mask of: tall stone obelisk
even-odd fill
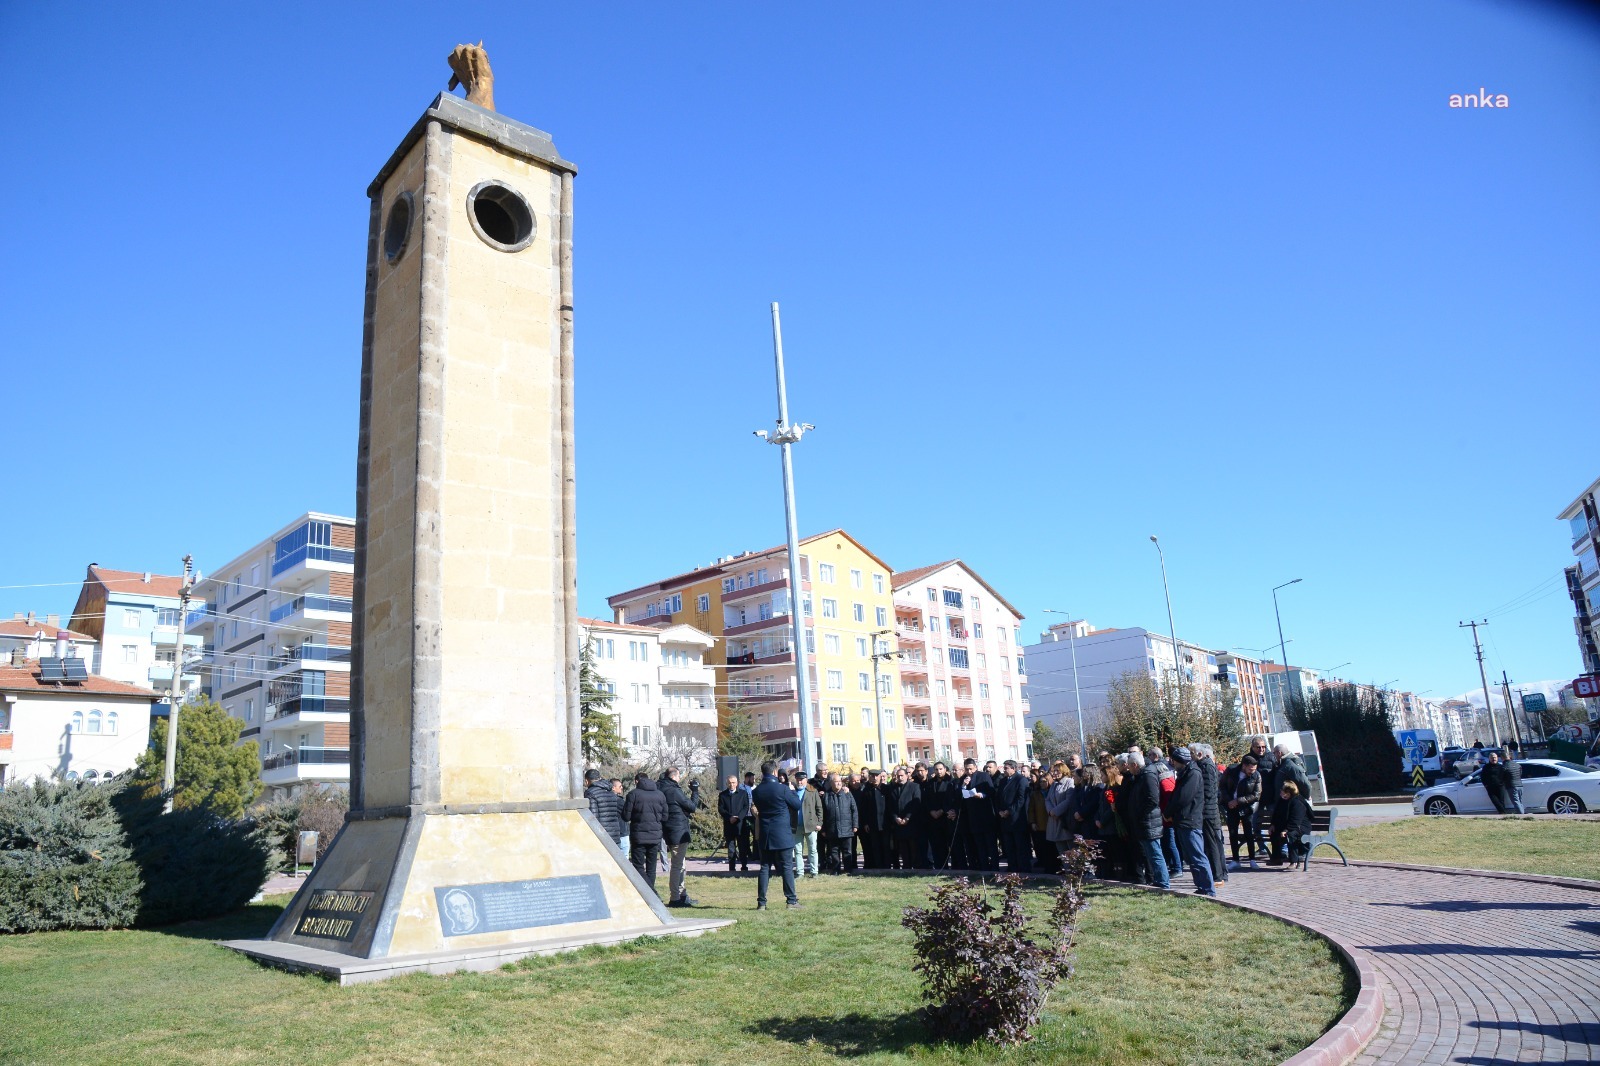
[[[545,133],[442,93],[407,134],[371,184],[361,389],[352,675],[352,810],[342,832],[265,940],[232,944],[265,961],[328,972],[347,984],[411,971],[491,968],[523,955],[650,934],[697,933],[727,922],[676,922],[602,831],[582,797],[577,694],[572,377],[572,184],[575,171]]]

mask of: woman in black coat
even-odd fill
[[[825,869],[832,874],[844,872],[845,856],[850,852],[857,829],[857,807],[855,798],[849,790],[843,787],[838,774],[830,775],[828,788],[821,793],[823,820],[821,835]]]

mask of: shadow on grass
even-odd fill
[[[148,927],[148,931],[179,937],[208,940],[256,939],[264,937],[284,908],[282,903],[252,903],[242,909],[220,917],[153,927]]]
[[[897,1015],[879,1016],[865,1014],[780,1016],[758,1020],[745,1027],[746,1032],[757,1035],[766,1035],[785,1042],[801,1046],[817,1046],[838,1057],[858,1057],[883,1052],[903,1052],[915,1046],[931,1043],[930,1036],[921,1019],[919,1011],[909,1011]]]

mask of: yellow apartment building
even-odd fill
[[[895,659],[879,659],[875,672],[872,655],[895,649],[892,568],[844,531],[837,529],[799,541],[805,659],[812,700],[814,757],[831,764],[889,766],[908,756],[899,698],[902,686]],[[721,557],[711,564],[608,597],[616,622],[648,626],[691,625],[719,639],[706,659],[718,668],[717,700],[720,716],[740,708],[751,713],[769,749],[783,758],[799,754],[798,700],[794,685],[794,623],[790,602],[787,547]]]

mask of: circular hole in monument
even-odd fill
[[[469,212],[478,233],[489,244],[504,251],[519,251],[530,243],[534,234],[534,216],[527,202],[519,193],[500,183],[490,181],[475,186],[469,196]]]
[[[412,218],[412,193],[404,192],[391,204],[383,235],[383,246],[386,259],[392,262],[398,259],[407,246]]]

